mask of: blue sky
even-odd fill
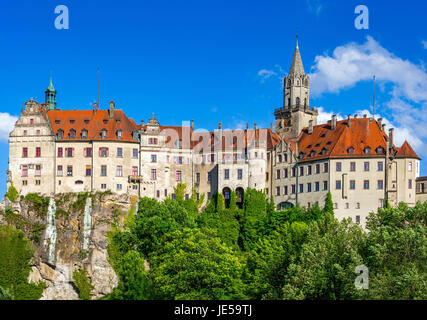
[[[215,129],[221,120],[225,128],[244,127],[246,123],[267,127],[274,121],[273,110],[282,104],[281,78],[288,72],[295,46],[295,35],[298,27],[300,48],[306,73],[312,77],[311,106],[320,107],[322,120],[335,113],[342,116],[369,111],[372,103],[372,74],[377,75],[377,112],[395,127],[398,142],[409,141],[421,157],[427,158],[427,132],[424,128],[427,120],[427,37],[425,17],[427,2],[414,0],[400,1],[305,0],[279,1],[266,0],[260,1],[184,1],[44,1],[20,1],[0,4],[0,66],[3,75],[0,79],[0,194],[5,193],[5,172],[8,160],[7,134],[24,102],[32,97],[42,103],[45,91],[52,71],[59,107],[63,109],[89,109],[97,98],[97,67],[101,68],[101,108],[105,108],[111,99],[137,122],[148,119],[153,111],[161,124],[179,125],[183,121],[194,119],[196,128]],[[354,25],[355,7],[364,3],[369,9],[369,30],[357,30]],[[56,16],[54,10],[57,5],[66,5],[69,10],[69,30],[56,30],[54,23]],[[427,168],[422,164],[422,174],[427,176]]]

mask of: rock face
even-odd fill
[[[122,223],[125,216],[137,202],[135,198],[131,198],[127,195],[89,194],[66,194],[54,196],[56,206],[55,219],[56,240],[48,239],[52,232],[45,232],[49,228],[48,221],[49,199],[45,198],[42,205],[39,201],[22,200],[12,204],[6,198],[0,205],[0,211],[5,212],[6,208],[11,208],[14,214],[0,214],[0,223],[14,224],[22,230],[33,243],[35,250],[32,268],[29,278],[32,282],[44,281],[47,286],[43,294],[42,300],[72,300],[79,299],[78,292],[73,280],[73,271],[82,269],[86,270],[89,278],[94,288],[91,293],[93,299],[99,298],[108,294],[118,285],[118,279],[108,260],[107,248],[108,244],[107,233],[111,231],[113,223]],[[88,214],[88,197],[90,197],[91,216],[89,220],[83,217]],[[54,242],[53,255],[51,249],[51,240]],[[88,220],[91,227],[90,234],[88,231]],[[84,232],[84,219],[86,222],[86,232]],[[83,249],[85,242],[88,250]]]

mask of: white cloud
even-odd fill
[[[338,121],[343,120],[343,118],[341,114],[332,112],[332,111],[330,112],[326,111],[323,107],[319,107],[317,108],[318,112],[317,124],[323,124],[327,123],[327,121],[331,120],[332,116],[332,115],[336,114],[337,118]]]
[[[274,71],[272,70],[262,69],[258,71],[258,76],[262,77],[261,78],[261,82],[263,82],[272,76],[276,75],[278,74]]]
[[[422,42],[424,49],[427,49],[427,41],[426,40],[422,40]]]
[[[325,55],[317,56],[311,74],[311,92],[315,97],[325,93],[337,93],[341,90],[352,88],[360,81],[371,81],[374,74],[383,96],[390,95],[390,100],[378,105],[378,110],[386,116],[383,121],[389,127],[395,127],[395,143],[398,147],[406,140],[412,145],[418,154],[427,157],[427,130],[424,129],[427,122],[427,74],[424,67],[398,57],[384,48],[369,35],[366,42],[362,44],[352,43],[337,47],[333,52],[332,56]],[[368,110],[362,110],[358,113],[370,114]],[[322,116],[329,117],[331,113],[323,112]]]
[[[9,138],[9,134],[12,130],[14,127],[15,123],[18,119],[18,117],[11,115],[7,113],[1,113],[0,111],[0,141],[5,142],[7,142]]]

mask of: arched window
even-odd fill
[[[107,136],[107,130],[106,129],[102,129],[101,132],[101,138],[105,139]]]
[[[288,81],[288,85],[290,88],[291,84],[291,79],[289,79]]]
[[[298,96],[296,99],[296,106],[300,106],[300,99]]]
[[[76,131],[73,129],[72,128],[69,132],[69,137],[70,139],[74,139],[76,134]]]
[[[291,100],[292,99],[288,98],[288,106],[292,105],[291,104]]]
[[[122,130],[118,130],[117,133],[117,137],[118,139],[122,139],[123,135],[123,134]]]
[[[64,135],[64,131],[61,129],[59,129],[57,133],[57,135],[58,139],[62,139]]]
[[[85,129],[83,129],[81,133],[81,137],[82,139],[86,139],[88,135],[88,131]]]

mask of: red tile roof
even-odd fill
[[[65,141],[78,141],[101,140],[115,141],[136,142],[138,140],[134,140],[132,135],[133,131],[138,130],[136,123],[125,115],[122,110],[114,110],[114,118],[109,118],[109,110],[98,110],[95,115],[94,110],[50,110],[45,113],[51,125],[55,135],[58,136],[58,132],[62,129],[64,133],[63,138],[58,140]],[[87,130],[87,138],[83,140],[81,135],[83,130]],[[101,138],[101,132],[104,128],[107,132],[106,138]],[[75,138],[70,138],[71,129],[76,131]],[[122,129],[122,138],[118,139],[117,132]]]
[[[298,148],[299,154],[303,153],[303,158],[299,161],[308,161],[332,158],[343,158],[372,157],[385,156],[388,137],[380,128],[376,120],[372,121],[368,118],[350,118],[350,128],[347,124],[347,120],[337,121],[336,127],[333,131],[330,123],[314,126],[311,134],[308,133],[308,128],[304,128],[298,138],[287,141],[294,152],[296,148],[296,141],[298,141]],[[407,142],[404,149],[400,152],[403,156],[418,157]]]
[[[421,160],[421,159],[415,152],[406,140],[405,141],[400,148],[397,148],[397,153],[395,154],[396,158],[413,158]]]

